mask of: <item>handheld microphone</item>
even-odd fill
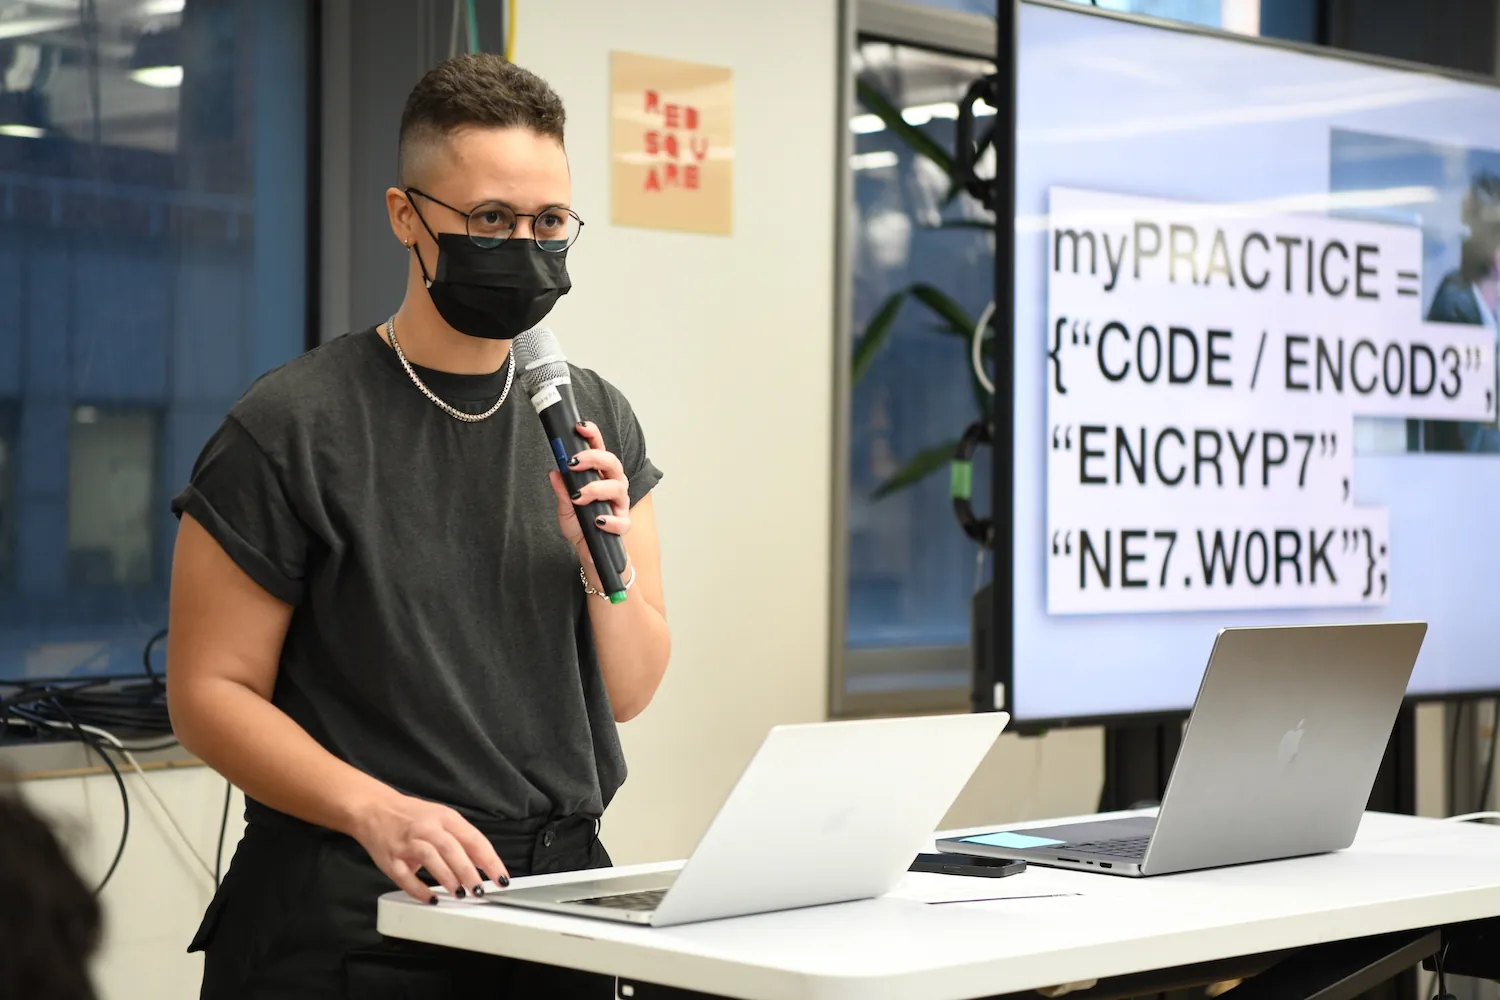
[[[574,398],[568,365],[555,335],[545,328],[535,328],[515,336],[512,346],[521,381],[540,419],[559,469],[571,493],[601,478],[596,469],[575,470],[568,465],[569,459],[590,447],[576,429],[581,420]],[[626,600],[626,588],[622,580],[627,558],[621,538],[600,528],[595,517],[613,514],[612,506],[606,501],[594,501],[584,505],[575,505],[579,523],[604,591],[613,604]]]

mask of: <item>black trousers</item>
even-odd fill
[[[189,949],[206,953],[201,1000],[489,1000],[553,997],[614,998],[612,978],[514,960],[461,952],[383,938],[376,930],[377,897],[396,888],[353,839],[292,821],[286,825],[251,823]],[[520,823],[484,830],[512,875],[543,874],[609,866],[610,861],[597,837],[594,820],[574,817],[553,821]]]

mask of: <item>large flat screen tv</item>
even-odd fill
[[[1476,80],[1043,2],[1023,4],[1019,31],[1015,298],[1014,627],[1007,702],[1021,725],[1178,713],[1191,706],[1216,630],[1229,625],[1420,619],[1431,625],[1409,692],[1419,698],[1500,690],[1500,426],[1496,422],[1495,349],[1500,293],[1500,89]]]

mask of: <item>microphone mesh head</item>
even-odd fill
[[[538,327],[520,334],[513,339],[512,346],[521,382],[528,394],[534,394],[551,380],[569,378],[569,371],[566,360],[556,336],[549,329]]]

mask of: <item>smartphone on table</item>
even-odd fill
[[[915,872],[925,872],[963,876],[1000,878],[1020,874],[1026,870],[1026,862],[1019,860],[1011,860],[956,854],[940,854],[924,853],[918,855],[909,870]]]

